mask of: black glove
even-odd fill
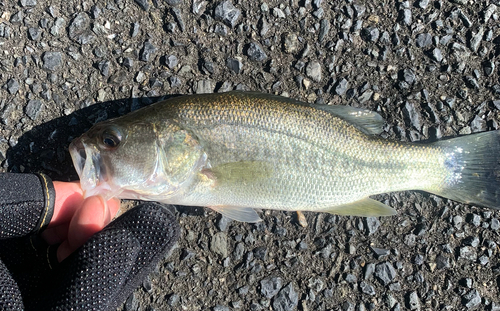
[[[178,238],[179,228],[172,213],[158,204],[148,203],[137,207],[122,215],[96,234],[81,247],[61,263],[57,263],[55,252],[56,247],[49,247],[37,234],[0,240],[0,310],[115,310],[133,291],[154,268],[159,261],[174,245]],[[27,221],[26,223],[39,225],[40,221]],[[0,206],[0,214],[5,210],[4,206]],[[39,218],[46,213],[40,210]],[[38,226],[28,231],[37,231]],[[5,201],[0,200],[0,204],[5,204]],[[19,231],[26,231],[26,227]]]

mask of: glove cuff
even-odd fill
[[[55,200],[56,197],[55,190],[52,180],[45,174],[40,173],[36,174],[40,180],[44,197],[44,207],[41,211],[40,217],[36,227],[31,232],[36,233],[43,231],[47,227],[51,220],[54,212]]]

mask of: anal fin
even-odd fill
[[[262,221],[258,214],[253,208],[247,207],[225,206],[208,206],[213,210],[220,213],[228,218],[232,219],[237,221],[244,222],[254,223]]]
[[[325,209],[319,211],[325,212],[337,215],[352,216],[372,217],[383,216],[391,216],[397,213],[393,208],[386,205],[380,202],[369,198],[342,205],[335,206]]]

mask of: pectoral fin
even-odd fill
[[[254,209],[247,207],[223,206],[208,206],[212,209],[231,219],[242,222],[256,223],[262,221],[257,213]]]
[[[366,198],[355,202],[337,206],[334,206],[320,211],[338,215],[351,216],[373,217],[380,216],[391,216],[397,213],[394,209],[378,201],[368,198]]]

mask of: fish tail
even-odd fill
[[[500,209],[500,130],[468,135],[434,143],[435,146],[443,150],[445,157],[444,164],[448,173],[445,179],[437,190],[429,191],[438,195],[460,202],[489,208]]]

